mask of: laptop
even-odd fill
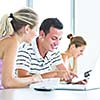
[[[92,70],[92,72],[90,68],[90,72],[91,71],[88,81],[89,82],[85,85],[73,84],[68,84],[64,83],[58,84],[57,88],[56,86],[55,88],[59,90],[61,89],[62,90],[67,90],[65,89],[70,90],[83,90],[83,91],[87,90],[100,89],[100,54],[99,57],[97,59],[95,66]],[[83,78],[80,79],[81,81],[82,79]],[[79,80],[79,79],[77,80],[78,82]],[[85,75],[87,74],[86,72]]]
[[[30,88],[34,88],[36,90],[50,91],[51,90],[79,90],[83,91],[96,89],[100,89],[100,56],[99,56],[96,62],[95,66],[92,70],[89,77],[88,82],[86,85],[74,84],[61,83],[57,82],[60,80],[56,78],[43,79],[43,81],[39,83],[33,84],[30,85]],[[81,80],[83,79],[77,79],[77,81]]]

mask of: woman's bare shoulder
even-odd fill
[[[65,57],[66,55],[66,53],[64,52],[60,54],[62,55],[60,56]]]
[[[17,42],[11,37],[7,37],[0,40],[0,57],[2,57],[5,53],[9,52],[7,53],[15,51],[17,48]]]
[[[61,54],[63,61],[66,61],[66,57],[67,57],[66,53],[63,53]]]
[[[1,39],[0,40],[0,48],[1,46],[5,47],[6,45],[6,47],[11,46],[13,46],[14,43],[14,45],[17,44],[16,40],[12,37],[8,36],[10,37],[8,37]]]

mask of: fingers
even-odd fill
[[[64,81],[69,82],[73,81],[72,80],[72,78],[69,72],[67,70],[64,74],[64,78],[63,76],[64,80]]]
[[[70,72],[70,74],[73,80],[74,77],[78,77],[77,74],[76,74],[72,72]]]
[[[82,79],[84,80],[81,80],[77,82],[72,82],[72,84],[78,84],[83,85],[87,84],[87,80],[86,79]]]
[[[68,71],[66,71],[63,78],[64,78],[64,81],[69,82],[71,82],[74,77],[78,77],[76,74]]]
[[[62,82],[63,81],[64,81],[68,83],[77,84],[83,84],[83,85],[87,84],[87,80],[85,79],[81,80],[77,82],[72,82],[72,79],[75,77],[79,77],[77,75],[71,72],[64,70],[59,70],[58,72],[58,76]]]
[[[68,71],[64,70],[59,70],[58,73],[58,78],[59,76],[61,81],[71,82],[72,81],[72,77]]]

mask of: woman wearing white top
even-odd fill
[[[82,55],[86,45],[87,45],[87,44],[83,37],[79,36],[72,37],[74,36],[71,34],[70,34],[66,37],[71,40],[70,41],[68,48],[65,52],[61,54],[65,65],[69,70],[69,71],[73,72],[77,74],[77,58],[81,55]]]

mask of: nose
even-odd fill
[[[54,44],[56,46],[58,46],[60,42],[60,40],[56,40]]]

